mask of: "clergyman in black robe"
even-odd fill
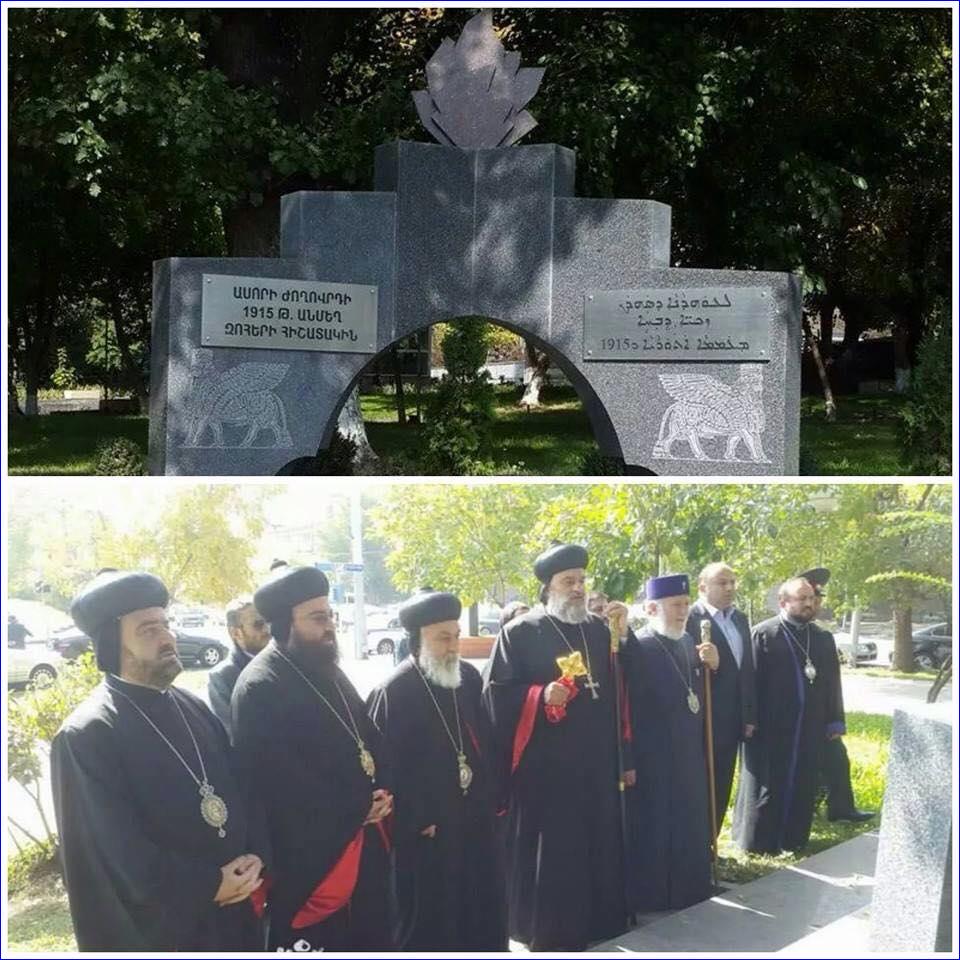
[[[852,784],[850,760],[843,739],[839,737],[829,738],[823,746],[821,781],[826,794],[828,821],[841,820],[857,823],[868,821],[876,815],[873,811],[861,810],[856,805]],[[818,567],[804,572],[798,575],[807,581],[814,591],[814,621],[818,618],[823,605],[824,593],[832,573],[828,568]]]
[[[395,919],[397,948],[418,952],[479,952],[508,950],[502,852],[499,848],[496,799],[492,774],[492,732],[481,704],[481,677],[475,667],[459,659],[460,601],[450,593],[432,592],[415,595],[400,608],[399,616],[409,638],[411,653],[370,697],[371,716],[383,735],[394,769],[395,809],[392,824],[396,872],[397,913]]]
[[[740,847],[750,852],[767,853],[802,850],[809,838],[816,803],[823,750],[828,738],[840,737],[845,731],[839,663],[833,635],[814,624],[815,595],[808,581],[799,578],[785,582],[779,589],[780,614],[757,625],[752,636],[758,700],[758,730],[744,746],[742,772],[735,804],[733,837]]]
[[[264,946],[258,899],[261,869],[268,858],[264,823],[249,809],[232,765],[228,739],[218,720],[197,697],[170,685],[181,667],[166,619],[167,592],[161,581],[149,574],[112,571],[98,575],[76,598],[71,611],[77,626],[92,638],[99,664],[108,676],[67,719],[53,741],[51,756],[53,795],[63,870],[77,944],[85,952],[255,951]],[[201,809],[200,784],[208,784],[214,796]]]
[[[314,567],[280,566],[254,596],[255,608],[270,622],[272,641],[240,674],[232,698],[234,748],[246,781],[266,811],[274,865],[268,876],[269,950],[377,951],[391,948],[389,901],[390,842],[385,821],[391,811],[388,768],[380,736],[355,688],[336,664],[337,647],[326,577]]]
[[[683,908],[711,896],[710,860],[711,844],[704,724],[706,663],[717,665],[716,645],[696,643],[684,630],[689,610],[689,583],[686,574],[669,574],[648,580],[645,594],[648,625],[628,641],[622,656],[629,695],[636,788],[627,795],[629,841],[626,874],[629,907],[637,913]]]
[[[584,582],[587,553],[581,546],[560,544],[541,554],[535,565],[544,605],[509,622],[500,632],[485,674],[484,701],[494,725],[501,789],[508,804],[507,847],[509,930],[512,937],[536,950],[582,950],[591,943],[620,935],[627,927],[623,882],[623,842],[616,685],[612,676],[609,630],[602,620],[586,611]],[[562,684],[558,658],[567,658],[578,652],[586,672],[568,683],[576,689],[574,695]],[[552,723],[559,706],[566,714]]]

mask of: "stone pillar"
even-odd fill
[[[870,950],[881,952],[914,952],[947,951],[951,950],[952,912],[952,704],[917,705],[914,709],[895,711],[870,919]]]

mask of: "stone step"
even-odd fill
[[[645,914],[642,925],[618,938],[595,945],[591,951],[624,953],[661,952],[778,952],[869,907],[873,891],[873,881],[879,833],[869,832],[746,884],[731,888],[719,895],[687,909],[665,913],[656,920]],[[832,940],[834,954],[862,955],[863,942],[845,943]],[[856,923],[856,931],[863,931],[864,924]]]

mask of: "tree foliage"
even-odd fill
[[[530,485],[465,486],[464,485],[393,486],[371,513],[374,536],[387,547],[386,565],[398,590],[407,593],[426,585],[456,593],[466,605],[490,598],[501,605],[513,595],[532,596],[536,589],[532,574],[532,559],[538,551],[526,542],[541,505],[555,488]]]
[[[125,385],[145,387],[151,260],[172,255],[266,255],[276,252],[279,196],[296,189],[367,189],[372,186],[374,146],[393,138],[423,139],[409,93],[422,85],[423,65],[444,37],[456,36],[472,10],[443,8],[350,10],[250,9],[22,8],[9,11],[11,281],[10,348],[16,374],[32,394],[49,379],[62,346],[79,372],[92,332],[74,335],[78,323],[113,330]],[[808,292],[841,307],[851,339],[865,328],[893,323],[905,366],[933,314],[932,303],[950,293],[950,12],[942,9],[540,9],[498,9],[494,22],[506,45],[548,72],[532,109],[540,124],[534,139],[574,147],[581,196],[652,197],[672,205],[677,265],[792,270],[804,276]]]
[[[97,566],[112,566],[121,569],[146,569],[163,579],[173,600],[225,604],[238,595],[250,592],[254,586],[252,562],[263,523],[258,497],[250,498],[238,487],[196,485],[182,490],[166,504],[157,523],[122,532],[108,526],[96,544]]]

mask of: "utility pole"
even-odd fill
[[[351,514],[351,531],[355,610],[354,614],[355,658],[360,659],[363,655],[366,644],[366,633],[362,531],[362,514],[361,493],[360,489],[354,489],[350,494]]]

